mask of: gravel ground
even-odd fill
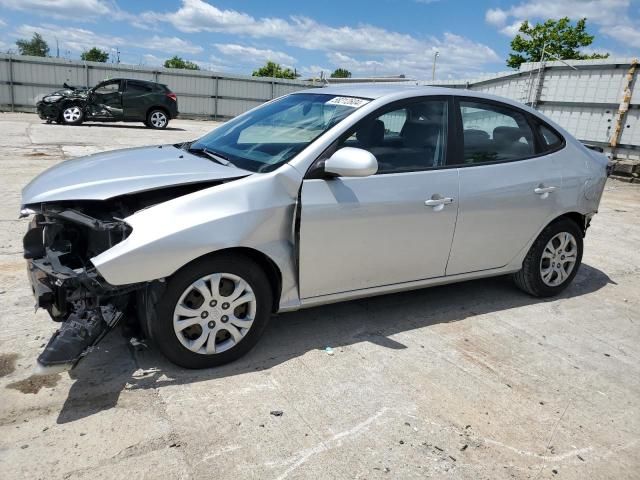
[[[327,306],[274,317],[262,341],[248,356],[228,366],[204,371],[184,371],[167,363],[153,348],[134,350],[116,330],[72,372],[42,377],[32,377],[35,359],[55,328],[45,312],[34,312],[20,247],[26,221],[17,220],[20,189],[35,175],[62,159],[115,148],[193,139],[216,125],[210,122],[176,120],[167,131],[155,132],[130,123],[68,127],[44,124],[34,115],[0,113],[0,183],[3,196],[0,209],[0,479],[203,478],[451,478],[480,479],[639,479],[640,463],[640,187],[609,181],[601,207],[586,238],[584,262],[573,285],[559,298],[538,301],[516,290],[508,278],[489,279]]]

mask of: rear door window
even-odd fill
[[[536,154],[534,136],[525,114],[506,106],[476,101],[460,100],[459,108],[463,132],[463,163],[468,164],[475,164],[491,162],[510,161],[528,158]]]
[[[131,81],[127,81],[127,91],[131,93],[147,93],[152,91],[152,87],[150,85],[140,82]]]

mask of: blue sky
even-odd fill
[[[509,51],[509,42],[523,19],[534,21],[565,16],[573,18],[587,17],[590,32],[597,36],[590,50],[611,52],[615,56],[638,56],[640,52],[640,0],[330,0],[307,2],[276,0],[128,0],[0,0],[0,51],[15,49],[15,39],[30,37],[34,31],[40,32],[48,42],[54,56],[57,37],[61,56],[77,59],[82,51],[95,45],[113,52],[118,48],[122,63],[161,65],[164,59],[176,54],[200,64],[202,68],[235,73],[248,74],[269,59],[296,69],[304,76],[311,76],[340,67],[348,68],[356,76],[402,74],[414,78],[430,78],[434,52],[439,51],[437,77],[443,79],[475,76],[482,73],[506,70],[505,59]]]

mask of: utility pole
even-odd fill
[[[436,51],[434,54],[433,64],[432,69],[432,81],[435,81],[436,67],[437,58],[439,57],[439,51]]]
[[[59,58],[59,42],[57,37],[54,37],[56,41],[56,58]]]

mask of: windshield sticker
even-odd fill
[[[355,108],[358,108],[370,102],[368,100],[360,98],[350,97],[335,97],[325,103],[328,105],[340,105],[347,106]]]

